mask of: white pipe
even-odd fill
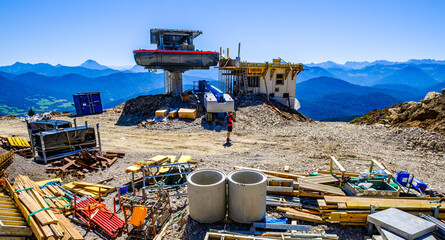
[[[226,217],[226,176],[224,172],[216,169],[203,169],[195,171],[188,175],[187,180],[189,211],[191,218],[201,223],[213,223],[221,220]]]
[[[228,176],[228,184],[229,214],[229,218],[239,223],[251,223],[255,221],[260,221],[264,219],[266,212],[266,206],[267,176],[263,173],[255,170],[247,169],[239,169],[241,170],[232,171]]]

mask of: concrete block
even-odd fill
[[[423,236],[434,231],[436,226],[434,224],[423,219],[410,214],[400,210],[393,208],[389,208],[389,209],[376,213],[368,215],[367,220],[373,224],[377,227],[381,227],[409,240],[413,240]]]
[[[386,229],[379,227],[377,227],[377,228],[384,240],[406,240],[407,238],[402,237]],[[430,233],[427,234],[418,238],[415,239],[417,240],[436,240],[436,238]]]
[[[373,235],[372,238],[372,240],[384,240],[384,238],[380,235]]]

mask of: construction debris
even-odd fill
[[[91,151],[87,149],[84,149],[75,156],[66,157],[61,160],[56,161],[52,162],[51,166],[47,167],[46,171],[54,173],[57,175],[64,175],[70,173],[75,176],[79,178],[83,178],[85,174],[91,171],[97,171],[97,170],[109,167],[119,158],[123,157],[126,154],[122,153],[114,153],[108,152],[108,153],[97,151]]]

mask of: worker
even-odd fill
[[[230,142],[230,135],[232,131],[233,127],[233,113],[231,110],[228,114],[227,121],[227,142]]]

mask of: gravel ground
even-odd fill
[[[95,182],[111,177],[115,178],[107,184],[118,186],[130,180],[130,175],[124,173],[124,168],[136,162],[158,154],[190,155],[199,162],[194,165],[194,169],[207,168],[217,168],[229,174],[235,165],[281,171],[287,164],[293,173],[309,173],[321,169],[327,170],[329,166],[329,156],[344,157],[373,158],[383,163],[392,171],[406,170],[423,180],[430,187],[439,192],[445,192],[445,177],[444,136],[426,131],[419,128],[394,128],[383,125],[354,125],[346,123],[339,123],[308,121],[296,121],[298,115],[285,113],[281,116],[269,108],[256,104],[248,104],[238,107],[231,146],[224,145],[226,132],[223,127],[216,124],[203,125],[200,118],[194,121],[170,120],[156,124],[151,128],[137,127],[137,125],[125,126],[115,125],[121,116],[123,105],[100,115],[77,118],[78,123],[88,120],[89,125],[100,123],[102,141],[104,150],[122,151],[126,153],[125,157],[119,160],[111,167],[102,171],[87,174],[86,181]],[[167,228],[166,239],[202,239],[208,229],[241,229],[248,230],[247,226],[232,224],[198,224],[185,214]],[[18,174],[27,174],[35,181],[53,177],[44,173],[45,165],[17,156],[7,170],[12,179]],[[345,227],[331,224],[325,225],[310,224],[315,226],[313,232],[337,233],[342,239],[363,239],[365,227]],[[18,119],[0,121],[0,135],[27,137],[25,123]],[[74,224],[86,239],[101,239],[107,236],[100,236],[97,230],[88,231],[79,225]],[[172,199],[174,216],[186,206],[188,200],[184,197],[179,199]],[[352,162],[343,164],[348,171],[362,172],[368,167]],[[108,208],[112,210],[113,193],[105,198]],[[268,215],[277,217],[281,215],[268,208]],[[127,239],[124,234],[117,239]],[[61,118],[67,120],[72,118]]]

